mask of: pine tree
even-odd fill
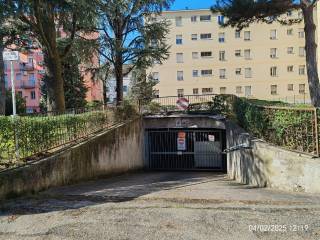
[[[116,80],[117,104],[119,105],[123,100],[123,76],[126,75],[136,68],[145,69],[151,66],[156,62],[160,63],[168,58],[169,54],[169,47],[166,42],[166,36],[169,30],[169,25],[168,21],[157,18],[163,9],[169,6],[172,0],[97,0],[99,12],[101,17],[100,21],[101,25],[98,29],[101,33],[100,41],[101,45],[99,52],[105,59],[107,64],[110,64],[114,72]],[[127,72],[123,72],[123,64],[130,64],[131,68]]]

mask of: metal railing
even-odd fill
[[[266,141],[275,145],[291,150],[315,156],[319,156],[319,113],[319,109],[315,108],[302,108],[282,107],[262,106],[258,106],[251,106],[252,113],[256,107],[259,117],[253,114],[247,113],[246,117],[247,121],[242,123],[247,130],[255,135],[255,136],[260,137]]]
[[[72,109],[61,113],[52,112],[29,114],[23,116],[11,117],[0,117],[0,170],[15,166],[22,165],[31,160],[33,160],[45,155],[50,151],[58,150],[81,139],[86,138],[97,132],[108,128],[123,121],[115,117],[115,109],[103,106],[91,108]]]
[[[170,112],[179,112],[187,110],[192,108],[196,108],[199,111],[204,110],[208,110],[208,103],[212,102],[214,97],[218,95],[215,94],[205,94],[201,95],[191,95],[175,96],[171,96],[154,98],[151,102],[158,104],[160,108],[161,111]],[[180,108],[178,104],[178,100],[183,98],[187,100],[189,105],[187,109]]]
[[[206,95],[193,95],[175,96],[161,97],[153,99],[152,103],[157,105],[157,107],[153,107],[154,113],[169,112],[185,112],[200,113],[204,111],[211,113],[217,113],[221,112],[229,117],[235,118],[241,127],[245,129],[254,136],[263,139],[268,142],[286,149],[318,157],[320,156],[319,136],[320,126],[320,109],[311,107],[296,107],[298,106],[277,102],[259,101],[255,99],[240,98],[233,95],[224,95],[208,94]],[[185,110],[178,107],[178,100],[182,98],[188,99],[189,105]]]

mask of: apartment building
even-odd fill
[[[271,24],[257,23],[240,31],[230,27],[222,29],[221,24],[225,21],[224,17],[213,13],[208,9],[198,10],[166,11],[159,17],[171,21],[171,28],[167,40],[171,46],[169,59],[161,65],[157,64],[149,71],[160,81],[156,87],[159,96],[178,96],[202,94],[234,94],[238,96],[271,100],[282,100],[290,102],[308,102],[310,98],[308,89],[305,54],[305,37],[303,23],[287,26],[276,23]],[[302,18],[302,12],[288,12],[285,18]]]
[[[116,89],[116,80],[114,74],[111,74],[111,75],[107,81],[106,82],[106,86],[107,102],[111,104],[112,103],[116,103],[116,98],[117,94]],[[123,80],[123,94],[124,98],[127,97],[130,91],[131,86],[133,79],[133,72],[128,73],[130,74],[124,75]],[[128,71],[128,69],[132,66],[125,64],[123,67],[123,71],[124,73]]]
[[[41,96],[40,85],[41,80],[45,74],[43,58],[43,53],[39,50],[29,51],[31,52],[20,53],[20,60],[14,63],[15,85],[15,92],[26,100],[26,109],[27,113],[38,112],[40,111],[40,100]],[[10,62],[5,61],[4,65],[5,69],[5,83],[7,89],[11,89],[11,71]]]

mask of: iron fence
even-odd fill
[[[47,153],[46,152],[58,149],[66,145],[87,137],[99,131],[104,130],[122,121],[116,118],[114,108],[102,106],[91,108],[72,109],[61,113],[54,112],[30,114],[22,116],[12,117],[0,117],[0,170],[6,168],[23,164],[40,156]]]

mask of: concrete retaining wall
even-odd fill
[[[206,128],[225,129],[224,118],[222,118],[218,116],[198,115],[176,114],[175,115],[165,116],[145,116],[144,119],[145,128],[150,128],[148,129],[157,128],[196,128],[194,127],[202,128]]]
[[[262,187],[268,187],[281,190],[299,192],[320,193],[320,158],[314,158],[310,156],[297,153],[273,146],[257,139],[252,139],[250,142],[250,138],[245,131],[232,122],[228,121],[226,124],[227,144],[228,148],[239,144],[251,142],[252,149],[240,150],[229,153],[227,158],[228,174],[230,178],[242,183]]]
[[[50,187],[64,185],[76,182],[114,174],[126,172],[132,170],[143,168],[143,126],[141,118],[102,133],[82,143],[53,156],[31,164],[26,166],[6,171],[0,174],[0,199],[27,193],[33,193]]]

